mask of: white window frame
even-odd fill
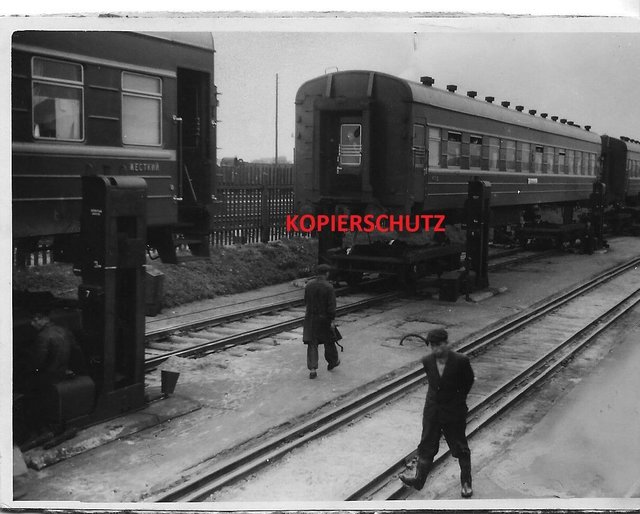
[[[85,111],[84,92],[84,66],[76,62],[39,56],[33,56],[31,59],[31,88],[30,92],[31,100],[31,133],[33,138],[39,140],[69,142],[82,142],[85,138],[85,124],[84,115]],[[67,138],[47,137],[35,134],[36,121],[35,118],[34,91],[34,86],[38,84],[76,89],[80,90],[80,112],[79,120],[81,124],[81,132],[79,138]],[[80,69],[80,81],[70,80],[38,75],[35,74],[35,65],[36,61],[41,61],[56,62],[76,66]]]
[[[163,144],[163,81],[161,77],[127,71],[122,71],[121,76],[121,141],[124,146],[134,146],[161,147]],[[129,142],[125,141],[124,113],[125,97],[143,98],[157,100],[159,105],[159,116],[158,120],[159,124],[159,143],[145,143]],[[125,88],[125,75],[136,76],[158,80],[159,86],[159,91],[158,93]]]

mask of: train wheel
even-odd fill
[[[349,272],[346,277],[346,281],[348,285],[353,287],[356,286],[362,282],[363,277],[363,273],[359,272]]]

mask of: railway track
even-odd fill
[[[147,343],[163,339],[175,333],[195,331],[205,328],[213,327],[259,315],[269,314],[290,308],[304,305],[303,294],[301,290],[278,293],[254,299],[229,304],[213,308],[207,308],[187,313],[170,316],[158,319],[151,319],[146,322],[146,331],[145,335]],[[362,284],[363,289],[383,285],[384,281],[380,279],[371,279]],[[339,287],[335,289],[337,297],[347,295],[355,291],[353,287]]]
[[[479,333],[466,338],[457,345],[457,351],[470,354],[478,378],[472,392],[475,401],[470,401],[469,430],[470,438],[521,398],[592,340],[603,330],[640,301],[640,292],[624,274],[640,265],[640,257],[607,271]],[[385,421],[375,421],[380,414],[401,404],[400,414],[387,415],[382,418],[397,420],[399,416],[418,424],[424,400],[424,394],[411,394],[425,382],[421,365],[380,384],[354,399],[275,436],[262,444],[222,462],[170,489],[149,501],[184,501],[193,502],[209,500],[214,495],[217,501],[225,488],[265,467],[274,465],[283,455],[303,454],[307,442],[318,444],[342,433],[349,438],[350,425],[355,425],[365,418],[378,428]],[[410,493],[397,479],[397,475],[413,457],[413,452],[406,453],[375,473],[372,479],[341,494],[343,500],[406,498]],[[600,292],[606,287],[610,288],[609,296],[615,296],[608,305],[603,305]],[[363,455],[340,455],[348,463]],[[381,458],[386,453],[381,446],[372,458]],[[410,437],[405,447],[414,448],[418,441]],[[436,466],[448,457],[444,451],[437,457]],[[547,326],[548,339],[541,340],[542,326]],[[358,433],[366,440],[366,434]]]
[[[171,357],[192,357],[205,355],[212,352],[258,340],[273,335],[300,327],[304,321],[304,312],[302,307],[298,307],[301,300],[287,307],[283,306],[273,307],[269,310],[263,312],[268,316],[256,317],[256,310],[238,317],[236,321],[220,322],[218,328],[206,324],[207,328],[184,336],[171,336],[171,341],[165,345],[178,348],[168,349],[160,349],[158,354],[152,356],[151,351],[158,349],[158,344],[151,343],[147,345],[145,363],[145,370],[150,371]],[[346,297],[340,298],[336,312],[336,318],[348,313],[365,309],[372,306],[398,298],[399,292],[387,292],[366,297],[350,295]],[[263,315],[261,308],[258,312]],[[273,317],[279,318],[274,322]]]
[[[197,319],[184,321],[184,316],[174,316],[175,323],[166,324],[166,317],[163,321],[164,326],[156,327],[159,323],[154,320],[147,322],[145,370],[151,371],[171,357],[195,357],[253,341],[302,326],[304,319],[304,314],[301,308],[304,304],[302,291],[267,297],[252,301],[262,303],[251,307],[244,307],[240,304],[231,305],[220,308],[231,311],[221,314],[210,314],[211,310],[193,313],[189,316],[200,315]],[[350,287],[336,288],[336,295],[342,299],[337,310],[337,316],[360,310],[399,298],[401,291],[392,291],[363,297],[363,293],[354,295],[354,288]],[[556,254],[558,252],[524,252],[516,250],[509,250],[501,252],[493,257],[490,269],[495,269]],[[383,286],[389,281],[384,279],[372,279],[361,285],[362,290]],[[261,325],[255,328],[256,321]]]

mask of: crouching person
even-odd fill
[[[453,457],[458,459],[461,472],[461,496],[467,498],[472,496],[472,486],[470,452],[466,436],[466,416],[468,411],[466,399],[474,381],[474,375],[468,357],[450,349],[447,330],[435,329],[428,333],[427,340],[432,352],[422,360],[428,383],[428,389],[423,412],[423,428],[420,442],[417,451],[418,456],[416,474],[412,477],[403,475],[399,478],[407,485],[419,490],[423,488],[434,459],[438,452],[441,434],[443,434]]]

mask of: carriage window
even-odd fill
[[[574,156],[574,151],[572,150],[567,150],[566,153],[566,167],[564,171],[566,173],[571,174],[575,174],[575,170],[574,167],[575,163]]]
[[[577,151],[575,153],[575,168],[573,172],[574,174],[579,175],[583,175],[584,173],[582,153],[583,152]]]
[[[530,143],[518,143],[519,149],[519,171],[527,172],[530,170],[531,148]]]
[[[424,125],[414,124],[413,129],[413,143],[412,150],[414,162],[414,168],[422,170],[424,168],[426,160],[426,128]]]
[[[550,147],[544,147],[543,160],[543,173],[550,173],[553,171],[554,155],[554,148]]]
[[[482,153],[482,145],[483,141],[481,136],[471,135],[470,138],[470,168],[472,169],[476,168],[477,169],[481,168],[482,161],[481,157]]]
[[[533,167],[534,165],[533,171],[537,173],[541,173],[542,171],[543,157],[543,153],[544,151],[542,146],[537,146],[536,145],[535,150],[533,157]]]
[[[361,124],[342,124],[340,128],[339,162],[341,166],[361,166],[362,152]]]
[[[489,142],[488,165],[489,170],[497,170],[498,168],[499,152],[500,148],[499,143],[500,145],[499,139],[495,138],[489,138]]]
[[[447,167],[459,167],[461,162],[461,133],[455,132],[448,132],[447,157]]]
[[[162,142],[161,133],[162,107],[162,83],[160,78],[136,74],[128,72],[122,72],[122,133],[123,143],[127,144],[159,146]]]
[[[34,57],[32,61],[32,86],[33,134],[34,138],[68,141],[83,140],[83,69],[81,65],[77,64]]]
[[[595,175],[595,162],[596,158],[595,154],[590,153],[588,156],[588,167],[587,174],[590,175]]]
[[[554,170],[554,173],[558,174],[559,173],[565,173],[566,153],[567,152],[563,149],[556,149],[556,166]]]
[[[440,128],[429,128],[429,167],[438,167],[440,163],[441,143]]]
[[[507,140],[502,141],[503,146],[503,150],[505,165],[506,170],[511,171],[515,171],[516,155],[516,145],[515,141]]]

